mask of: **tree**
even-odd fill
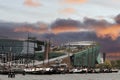
[[[104,64],[105,68],[112,68],[111,61],[109,60],[105,60]]]

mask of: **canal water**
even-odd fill
[[[0,80],[120,80],[120,73],[100,73],[96,74],[61,74],[47,75],[28,75],[22,76],[24,75],[18,74],[14,77],[16,78],[8,78],[8,76],[6,75],[0,75]]]

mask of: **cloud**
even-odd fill
[[[116,40],[119,36],[120,38],[120,25],[112,25],[114,26],[110,26],[102,28],[97,28],[96,32],[98,37],[105,38],[105,37],[109,37],[113,40]]]
[[[76,10],[73,8],[66,8],[62,10],[61,9],[60,13],[68,15],[68,14],[72,14],[76,13]]]
[[[85,18],[84,21],[84,26],[89,29],[93,29],[94,32],[96,32],[97,36],[101,38],[109,37],[113,40],[118,39],[116,38],[120,37],[120,25],[115,23],[114,24],[110,23],[105,20],[97,20],[89,18]]]
[[[37,7],[41,5],[37,0],[25,0],[24,3],[24,5],[32,7]]]
[[[112,39],[113,40],[114,40],[120,37],[120,25],[116,23],[112,23],[108,22],[105,20],[98,20],[90,18],[85,17],[83,22],[78,21],[80,20],[66,19],[58,19],[51,24],[51,29],[52,33],[59,34],[59,33],[74,32],[81,32],[83,30],[87,32],[95,32],[97,36],[101,38],[105,38],[107,37]]]
[[[79,4],[84,3],[88,0],[63,0],[63,3],[70,4]]]
[[[49,29],[48,31],[48,25],[44,23],[38,23],[34,24],[26,24],[21,26],[17,26],[14,30],[14,32],[28,32],[37,34],[41,34],[48,33]]]
[[[62,26],[57,26],[57,27],[52,29],[52,32],[56,34],[58,33],[71,32],[77,32],[78,31],[79,32],[80,31],[78,27],[71,26],[67,26],[61,27]]]
[[[84,17],[84,21],[83,22],[84,26],[89,28],[90,26],[90,28],[95,27],[104,27],[107,26],[112,24],[103,19],[101,20],[97,20],[92,18]]]
[[[101,38],[96,35],[96,39],[93,38],[95,41],[100,43],[100,47],[102,52],[111,53],[119,53],[120,51],[119,47],[120,49],[120,38],[118,38],[115,40],[111,40],[109,37]]]
[[[47,23],[40,22],[32,24],[26,23],[20,23],[8,22],[4,22],[0,21],[0,37],[3,38],[8,38],[12,39],[10,38],[17,39],[26,39],[28,32],[32,35],[35,35],[40,37],[40,35],[44,34],[49,32],[48,25]]]
[[[58,19],[51,24],[51,29],[52,33],[59,34],[57,33],[71,32],[79,32],[80,31],[80,27],[78,27],[82,24],[80,23],[82,22],[70,19]]]
[[[18,23],[14,23],[8,22],[0,21],[0,38],[7,38],[14,39],[18,39],[18,37],[23,37],[21,38],[25,37],[24,33],[18,33],[14,32],[15,25],[16,26],[20,26],[22,24]]]
[[[116,23],[120,24],[120,14],[118,15],[114,18],[116,22]]]

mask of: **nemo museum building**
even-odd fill
[[[70,54],[69,53],[70,57],[70,61],[72,66],[77,67],[83,67],[81,66],[90,67],[95,67],[96,63],[97,64],[103,63],[103,57],[101,53],[100,52],[100,48],[99,44],[93,41],[82,41],[78,42],[73,42],[65,44],[65,45],[67,48]]]

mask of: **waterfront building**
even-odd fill
[[[35,51],[40,52],[41,51],[45,51],[43,50],[44,48],[44,42],[40,41],[33,41],[29,39],[30,40],[21,40],[7,39],[0,39],[0,56],[1,60],[3,60],[5,62],[10,61],[8,60],[12,61],[9,59],[14,58],[15,60],[18,59],[16,60],[23,58],[32,58],[35,56],[33,56],[35,52]]]
[[[96,64],[99,64],[103,62],[102,60],[101,62],[101,57],[103,57],[99,55],[101,55],[100,50],[100,45],[97,43],[93,41],[82,41],[78,42],[73,42],[67,43],[66,42],[65,47],[67,47],[69,56],[70,56],[70,64],[75,67],[95,67]],[[70,55],[71,54],[73,55]]]
[[[2,56],[3,58],[1,58],[3,61],[10,61],[10,59],[7,60],[5,59],[7,56],[8,58],[12,56],[13,59],[15,55],[16,58],[15,58],[15,61],[16,59],[21,59],[22,58],[23,59],[23,58],[28,60],[28,59],[33,59],[33,60],[36,60],[39,61],[38,63],[35,63],[35,65],[39,65],[39,64],[42,64],[43,62],[39,62],[43,60],[47,60],[47,61],[44,61],[44,64],[47,64],[48,61],[49,61],[49,63],[51,64],[51,63],[54,63],[56,61],[56,59],[61,59],[62,60],[62,63],[65,63],[69,65],[72,65],[73,67],[82,67],[82,66],[86,66],[86,67],[94,67],[96,64],[99,64],[102,63],[103,61],[102,61],[102,58],[101,58],[102,56],[100,56],[102,54],[100,53],[100,45],[97,43],[92,41],[79,41],[79,42],[69,42],[69,43],[62,44],[62,46],[54,47],[54,48],[51,48],[52,49],[50,53],[50,48],[48,48],[45,46],[52,47],[49,45],[49,43],[46,42],[46,43],[42,41],[38,41],[36,40],[35,42],[34,40],[13,40],[13,39],[0,39],[0,58]],[[48,44],[47,46],[46,44]],[[34,57],[36,57],[35,59]],[[49,59],[49,60],[46,59]],[[67,59],[67,58],[69,58]],[[69,60],[68,60],[69,59]],[[25,61],[24,62],[25,62]]]

